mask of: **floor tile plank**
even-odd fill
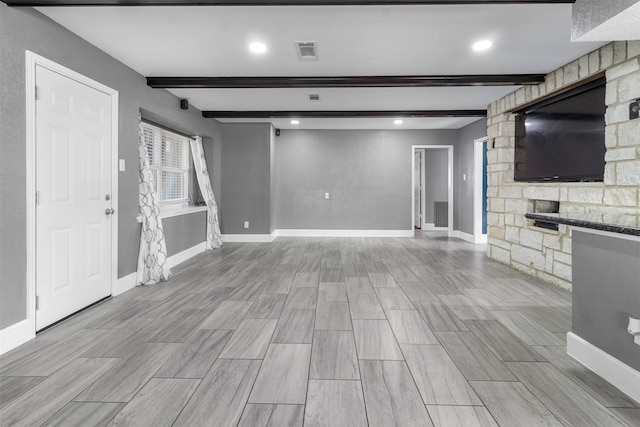
[[[612,413],[594,398],[579,387],[552,365],[548,363],[516,362],[508,362],[507,366],[536,397],[546,407],[566,426],[594,426],[606,426],[615,427],[624,425]]]
[[[310,379],[338,379],[351,380],[360,378],[358,363],[353,332],[349,331],[316,331],[314,335],[311,360]]]
[[[195,426],[214,426],[225,427],[238,424],[248,397],[260,367],[260,360],[243,360],[219,359],[214,364],[192,396],[173,425],[177,427],[182,426],[188,427]]]
[[[125,403],[110,403],[88,402],[70,402],[64,407],[44,423],[41,427],[73,427],[102,426],[107,425],[125,405]]]
[[[352,323],[349,308],[349,304],[346,302],[318,302],[316,313],[315,328],[317,330],[352,330]]]
[[[498,427],[498,425],[487,410],[486,408],[479,406],[458,406],[428,405],[427,408],[435,427]]]
[[[439,341],[418,313],[416,310],[387,310],[386,314],[389,322],[399,344],[439,344]]]
[[[0,410],[0,419],[4,425],[17,426],[27,426],[40,425],[65,406],[77,394],[116,364],[117,359],[92,359],[82,358],[71,361],[37,385],[11,402]]]
[[[356,427],[360,426],[364,427],[368,426],[365,410],[360,381],[328,380],[309,380],[308,399],[304,423],[305,427],[351,426]]]
[[[260,404],[247,404],[237,427],[302,427],[304,414],[304,405],[282,405]]]
[[[173,423],[201,381],[198,379],[152,378],[114,418],[108,427],[140,426],[138,427],[170,427]]]
[[[360,363],[366,407],[370,426],[388,427],[393,426],[432,426],[425,408],[409,371],[404,361],[378,361],[362,360]]]
[[[526,427],[535,426],[546,426],[561,427],[562,425],[536,398],[522,383],[516,382],[502,382],[492,381],[490,382],[471,382],[472,386],[484,403],[491,414],[500,426]]]
[[[467,381],[441,345],[402,345],[401,348],[423,400],[426,405],[478,405],[482,404]]]
[[[284,310],[279,320],[271,341],[273,343],[312,344],[315,316],[315,310]]]
[[[386,320],[353,320],[353,327],[357,351],[359,359],[388,360],[403,360],[402,354],[389,324]]]
[[[219,356],[220,359],[261,359],[263,358],[278,322],[276,319],[245,319],[240,324],[229,340]]]
[[[249,399],[249,403],[296,404],[305,404],[306,393],[311,352],[311,344],[270,344]]]
[[[329,302],[333,301],[340,302],[344,302],[348,301],[347,297],[346,288],[345,284],[341,282],[320,282],[319,285],[318,302]]]
[[[88,387],[73,400],[77,401],[122,402],[128,402],[153,375],[171,356],[181,345],[173,343],[146,343],[128,357],[122,359]]]
[[[228,300],[221,303],[215,311],[207,318],[203,322],[200,326],[200,329],[236,329],[253,304],[253,301],[234,301]]]
[[[197,330],[192,337],[174,353],[170,359],[155,373],[154,377],[181,378],[203,378],[214,362],[234,332],[230,330]]]

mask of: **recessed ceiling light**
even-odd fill
[[[400,125],[403,124],[403,120],[399,119],[395,119],[393,123],[396,125]]]
[[[290,123],[293,125],[298,125],[300,123],[299,120],[294,119],[293,121],[292,119]]]
[[[263,53],[267,51],[267,47],[264,43],[258,42],[254,42],[249,45],[249,50],[254,53]]]
[[[492,41],[490,40],[482,40],[473,44],[472,47],[474,51],[484,51],[490,49],[492,46]]]

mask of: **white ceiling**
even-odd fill
[[[571,4],[506,4],[501,5],[428,6],[184,7],[40,7],[40,11],[145,76],[209,77],[252,76],[327,76],[509,74],[547,73],[605,43],[571,43]],[[364,109],[404,110],[421,109],[485,109],[487,104],[517,88],[505,87],[298,89],[171,89],[173,93],[202,110],[341,110]],[[301,120],[297,128],[334,127],[396,128],[388,119],[334,119]],[[458,128],[476,120],[467,118],[451,119],[412,119],[405,122],[413,128]],[[295,41],[314,41],[318,43],[319,61],[299,61],[294,46]],[[492,39],[494,46],[490,51],[479,53],[471,50],[471,44],[481,39]],[[267,53],[260,55],[251,54],[246,47],[253,41],[262,41],[268,45]],[[321,93],[322,101],[314,104],[307,100],[307,93]],[[277,125],[281,128],[294,127],[286,121]]]

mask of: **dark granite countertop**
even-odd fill
[[[579,213],[529,213],[525,214],[526,218],[537,220],[543,222],[554,224],[562,224],[577,227],[587,228],[635,236],[640,236],[640,213],[632,213],[624,214],[603,212],[605,213],[587,213],[583,214]]]

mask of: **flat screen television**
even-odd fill
[[[534,182],[555,181],[573,182],[586,181],[603,181],[605,161],[605,93],[606,79],[603,77],[517,112],[516,121],[516,141],[514,179],[518,181]]]

